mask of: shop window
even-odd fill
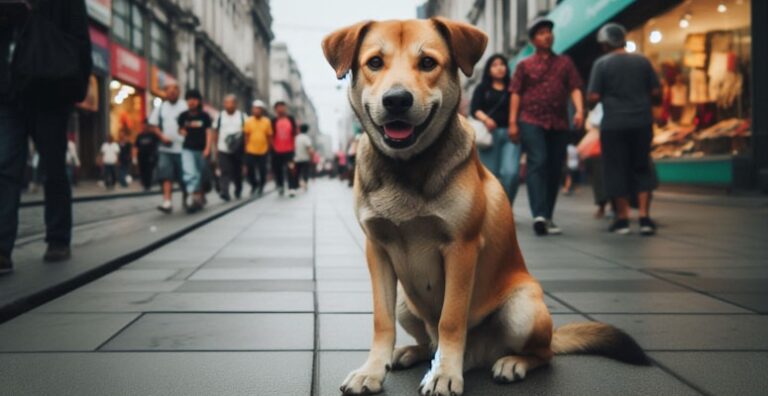
[[[153,63],[165,71],[172,72],[172,53],[171,36],[170,31],[157,21],[152,21],[150,30],[151,44],[150,54]]]
[[[137,5],[128,0],[113,0],[113,26],[112,24],[113,35],[117,41],[134,51],[140,54],[144,54],[144,27],[143,14],[141,8]]]
[[[702,157],[714,155],[736,155],[748,153],[750,148],[752,103],[749,88],[752,78],[750,45],[751,41],[751,2],[747,0],[737,1],[693,0],[684,3],[661,15],[657,16],[629,34],[627,50],[642,53],[650,59],[659,74],[663,89],[662,104],[654,110],[655,119],[653,153],[654,158]]]

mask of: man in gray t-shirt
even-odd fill
[[[629,197],[638,194],[640,231],[644,235],[655,234],[656,227],[649,214],[650,195],[657,183],[650,159],[650,151],[653,134],[652,101],[659,97],[660,83],[651,63],[642,55],[628,53],[624,50],[626,31],[621,25],[610,23],[602,27],[598,33],[598,41],[607,53],[596,61],[593,66],[588,87],[588,100],[591,106],[602,103],[604,114],[601,124],[601,139],[605,196],[615,200],[617,216],[609,231],[624,234],[629,233]]]

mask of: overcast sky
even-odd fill
[[[298,65],[301,72],[305,89],[316,107],[318,114],[321,132],[336,136],[339,117],[343,116],[348,105],[346,98],[346,81],[337,81],[334,72],[324,58],[320,44],[325,35],[336,29],[362,20],[371,19],[377,20],[415,18],[417,6],[426,0],[271,0],[270,5],[273,18],[273,29],[276,42],[285,42],[290,53]]]

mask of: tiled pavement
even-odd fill
[[[129,394],[186,395],[335,395],[345,374],[363,362],[371,338],[370,288],[362,251],[363,237],[351,211],[351,192],[339,182],[322,181],[314,184],[311,193],[291,200],[271,195],[229,214],[107,276],[0,326],[0,393],[12,395],[112,395]],[[550,366],[533,373],[522,383],[502,386],[492,383],[488,369],[466,374],[466,395],[537,394],[588,395],[643,394],[766,394],[768,361],[768,207],[730,207],[657,201],[654,210],[662,226],[659,237],[619,236],[604,233],[605,221],[592,220],[589,197],[583,192],[560,200],[558,221],[566,233],[560,237],[535,238],[529,228],[524,191],[516,205],[519,239],[531,272],[542,281],[556,324],[593,319],[616,324],[631,333],[654,359],[654,367],[638,368],[598,357],[558,356]],[[426,365],[408,371],[390,373],[385,383],[386,395],[414,395]],[[399,332],[398,345],[411,342],[409,335]]]

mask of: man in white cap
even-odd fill
[[[247,178],[252,187],[251,194],[262,194],[266,180],[267,168],[267,160],[270,139],[273,133],[271,120],[265,115],[266,109],[266,104],[260,100],[255,100],[252,104],[252,115],[245,122],[243,129],[245,140],[245,162],[247,174]],[[256,169],[259,174],[257,181],[256,176]]]
[[[611,232],[626,234],[630,233],[629,218],[629,197],[638,194],[640,232],[643,236],[656,233],[656,226],[649,216],[650,195],[657,183],[650,159],[650,153],[653,130],[652,102],[659,97],[660,83],[651,63],[642,55],[628,53],[624,50],[626,31],[620,24],[608,23],[599,30],[597,39],[607,53],[593,65],[588,90],[588,100],[591,106],[602,103],[604,114],[600,125],[604,181],[604,187],[607,198],[615,199],[617,216],[610,228]]]

